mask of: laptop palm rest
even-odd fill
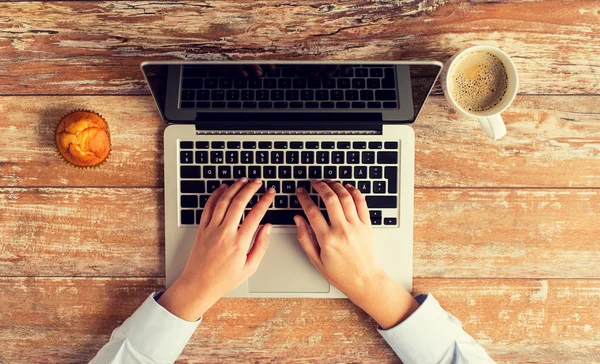
[[[294,228],[294,233],[278,231],[280,229],[274,228],[270,238],[269,246],[265,255],[257,271],[248,281],[248,286],[250,293],[328,293],[330,289],[330,285],[312,265],[308,259],[298,240]]]

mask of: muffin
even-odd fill
[[[110,137],[107,123],[99,114],[89,111],[80,110],[72,112],[64,117],[58,125],[55,137],[57,148],[65,160],[78,167],[91,167],[96,166],[103,162],[108,157],[110,150]]]

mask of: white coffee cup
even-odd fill
[[[441,80],[444,94],[448,102],[459,112],[467,116],[479,119],[481,125],[488,136],[497,141],[506,134],[506,128],[503,120],[500,114],[510,106],[517,94],[519,81],[517,70],[515,65],[508,55],[498,48],[490,46],[475,46],[466,49],[453,56],[445,65]],[[492,108],[481,112],[468,111],[459,105],[454,98],[452,92],[453,83],[451,82],[457,65],[470,53],[483,51],[490,53],[498,58],[504,65],[508,78],[506,91],[500,102]]]

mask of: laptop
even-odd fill
[[[295,194],[297,187],[305,187],[326,216],[325,206],[309,183],[313,179],[328,179],[352,184],[362,191],[369,207],[378,262],[391,277],[408,290],[412,290],[414,167],[415,137],[410,124],[415,121],[442,68],[440,62],[145,62],[142,69],[163,120],[168,124],[164,133],[165,250],[166,284],[170,286],[182,272],[193,244],[199,221],[208,197],[222,183],[231,184],[240,177],[262,178],[263,187],[247,206],[247,213],[267,188],[273,186],[277,192],[276,199],[262,221],[274,224],[269,247],[256,274],[226,295],[229,297],[303,297],[326,298],[345,297],[342,293],[328,283],[312,266],[298,242],[293,216],[303,213]]]

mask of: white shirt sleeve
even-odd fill
[[[433,296],[431,294],[414,297],[421,305],[412,315],[398,325],[388,330],[377,329],[404,364],[432,364],[495,363],[477,342],[463,330],[459,320],[444,310]]]
[[[96,355],[89,363],[94,364],[120,364],[124,363],[159,364],[174,363],[180,354],[201,321],[191,322],[186,321],[172,314],[156,302],[162,292],[151,294],[140,307],[120,326],[113,331],[109,341]]]

